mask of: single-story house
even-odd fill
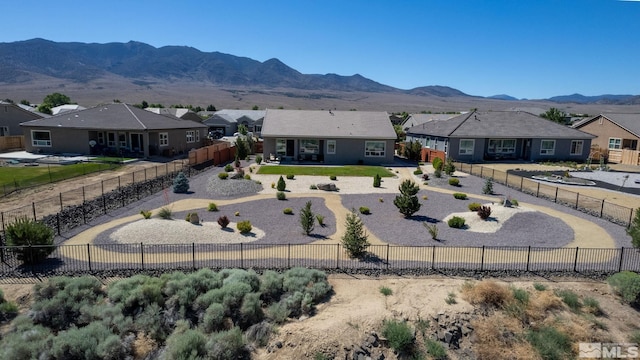
[[[144,110],[150,111],[157,114],[164,115],[173,116],[179,119],[186,120],[190,120],[198,122],[202,122],[203,119],[195,112],[187,108],[154,108],[148,107]]]
[[[405,131],[414,126],[420,125],[427,122],[436,120],[439,121],[443,120],[447,120],[458,115],[459,114],[424,114],[410,114],[405,121],[401,124],[404,131]]]
[[[23,135],[23,130],[20,126],[20,123],[32,120],[44,118],[45,115],[37,112],[28,110],[18,104],[0,101],[0,136],[8,136]]]
[[[622,113],[609,113],[599,115],[585,119],[573,125],[574,128],[596,136],[592,143],[594,151],[605,152],[610,162],[622,162],[621,154],[622,150],[640,151],[640,114]],[[637,155],[634,166],[638,164]]]
[[[592,135],[569,127],[558,124],[527,112],[517,111],[474,111],[445,120],[434,120],[407,129],[407,141],[419,141],[423,147],[443,151],[452,159],[465,162],[476,162],[487,160],[517,159],[527,161],[564,160],[583,161],[589,157]]]
[[[209,132],[217,132],[225,136],[231,136],[238,131],[238,126],[243,125],[256,136],[260,137],[266,110],[243,110],[223,109],[216,112],[210,117],[202,122],[209,127]]]
[[[394,145],[396,134],[387,112],[343,111],[276,110],[268,109],[265,115],[262,130],[264,159],[269,159],[273,156],[285,160],[320,162],[327,164],[385,164],[392,163],[394,158]]]
[[[151,155],[169,155],[187,152],[192,149],[202,147],[205,136],[206,126],[190,120],[182,120],[169,116],[155,114],[124,103],[113,103],[79,111],[22,123],[27,151],[41,153],[111,154],[127,154],[147,157]]]

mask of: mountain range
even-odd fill
[[[351,93],[385,94],[391,96],[408,95],[418,97],[458,98],[470,101],[485,99],[491,100],[514,101],[519,100],[508,95],[497,95],[485,98],[471,95],[447,86],[426,86],[404,90],[385,85],[357,74],[349,76],[333,74],[303,74],[275,58],[262,62],[247,58],[216,52],[203,52],[188,46],[166,46],[158,48],[139,42],[96,44],[98,43],[56,42],[43,39],[33,39],[24,41],[0,43],[0,82],[3,90],[16,91],[41,87],[47,90],[58,88],[73,88],[98,91],[104,89],[103,81],[120,86],[128,85],[127,91],[140,93],[153,87],[160,89],[170,83],[191,84],[207,88],[238,88],[255,93],[277,90],[283,96],[321,97],[330,98],[332,92]],[[640,96],[618,95],[584,96],[576,94],[543,99],[558,103],[625,105],[629,104],[640,105]]]

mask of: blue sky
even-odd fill
[[[187,45],[206,52],[217,51],[264,61],[274,57],[302,73],[352,75],[357,73],[378,82],[403,89],[429,85],[446,85],[472,95],[489,96],[499,94],[532,99],[576,93],[587,95],[614,94],[640,94],[640,1],[596,0],[319,0],[255,0],[189,1],[150,0],[72,1],[0,0],[3,16],[0,26],[0,42],[20,41],[38,37],[61,42],[92,42],[97,43],[139,41],[158,47],[169,45]]]

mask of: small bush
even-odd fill
[[[443,169],[444,164],[442,160],[443,159],[438,158],[434,158],[432,162],[432,167],[433,165],[434,170],[438,170],[442,171]]]
[[[416,175],[422,175],[423,173],[423,171],[419,168],[415,170],[414,170],[413,174]]]
[[[359,209],[359,211],[361,214],[368,215],[370,214],[370,209],[367,207],[361,206]]]
[[[487,220],[490,216],[492,212],[491,207],[487,206],[481,206],[481,207],[477,212],[478,216],[483,220]]]
[[[379,188],[381,185],[382,180],[380,175],[376,173],[374,176],[373,181],[373,187],[375,188]]]
[[[244,179],[247,180],[251,180],[251,176],[249,174],[245,174],[247,175],[244,175]]]
[[[384,337],[388,339],[389,345],[390,347],[399,353],[404,354],[408,354],[411,350],[414,344],[415,339],[413,331],[406,322],[394,320],[385,320],[383,323],[383,328],[382,333]]]
[[[274,189],[276,188],[276,183],[274,182],[271,183],[271,188]]]
[[[482,205],[476,202],[475,202],[468,204],[468,209],[473,212],[477,212],[481,207]]]
[[[286,183],[282,176],[280,176],[277,182],[276,189],[280,192],[284,192],[286,189]]]
[[[259,165],[260,165],[263,159],[261,155],[257,155],[255,159],[255,162]]]
[[[536,283],[533,284],[535,290],[540,291],[545,291],[547,288],[544,284]]]
[[[276,194],[276,198],[279,200],[286,200],[286,194],[284,192],[280,191],[279,190]]]
[[[253,325],[248,328],[246,332],[246,336],[247,340],[260,346],[264,346],[268,345],[269,340],[275,329],[273,324],[267,321],[263,321]]]
[[[295,174],[287,174],[286,177],[288,180],[293,180],[295,176],[293,175]]]
[[[507,287],[499,284],[491,280],[484,280],[474,285],[463,286],[462,292],[466,300],[473,305],[478,305],[489,306],[498,308],[503,306],[505,304],[512,298],[512,294]]]
[[[222,172],[218,174],[219,179],[226,180],[228,177],[229,176],[228,173],[224,172]]]
[[[389,296],[393,294],[393,290],[387,287],[384,286],[380,288],[380,293],[381,293],[385,296]]]
[[[438,169],[437,168],[434,172],[434,177],[439,178],[443,177],[442,176],[442,171]]]
[[[455,192],[457,193],[453,193],[453,197],[456,199],[461,200],[466,200],[467,198],[467,194],[463,193]]]
[[[458,178],[449,178],[448,180],[448,184],[451,186],[459,187],[460,186],[460,182]]]
[[[632,343],[640,344],[640,330],[636,330],[632,332],[631,332],[628,337],[628,341]]]
[[[293,210],[290,208],[285,208],[284,210],[283,208],[283,213],[287,215],[291,215],[293,214]]]
[[[438,229],[436,225],[437,224],[429,224],[428,222],[424,222],[422,223],[428,231],[430,235],[433,240],[437,240],[438,233]]]
[[[143,217],[145,219],[150,219],[152,215],[152,211],[146,210],[141,210],[140,213]]]
[[[443,171],[449,176],[452,176],[454,173],[456,169],[452,159],[451,158],[447,158],[446,163],[443,167]]]
[[[583,303],[584,307],[587,312],[596,316],[599,316],[603,314],[602,308],[600,306],[599,302],[595,299],[591,297],[587,297],[583,299]]]
[[[30,219],[25,216],[17,218],[5,228],[6,244],[9,246],[15,246],[19,247],[11,250],[17,254],[17,259],[26,264],[38,263],[47,258],[55,249],[53,245],[54,235],[54,231],[43,223]],[[37,246],[33,248],[26,247],[30,245]]]
[[[325,221],[324,223],[325,216],[318,214],[315,215],[315,216],[319,226],[324,227],[325,225]]]
[[[530,330],[526,335],[526,337],[533,347],[543,359],[566,359],[573,358],[572,353],[572,347],[573,341],[569,336],[550,326],[542,326],[544,327]]]
[[[455,216],[454,216],[448,220],[448,226],[452,228],[456,228],[459,229],[464,228],[465,224],[465,219],[461,217]]]
[[[379,198],[378,200],[381,204],[382,202],[383,204],[384,200],[383,198]]]
[[[518,301],[520,303],[526,306],[529,302],[530,296],[528,292],[524,289],[513,287],[511,289],[514,299]]]
[[[207,210],[211,212],[214,212],[219,211],[219,210],[216,204],[212,202],[208,204]]]
[[[225,172],[230,172],[234,170],[233,166],[230,164],[226,164],[224,168]]]
[[[317,190],[317,186],[315,184],[311,184],[309,188],[309,189],[313,190]]]
[[[173,192],[176,193],[187,193],[189,189],[189,181],[185,174],[183,172],[179,172],[177,176],[174,178],[173,183]]]
[[[173,215],[172,209],[168,207],[164,207],[159,210],[158,215],[161,219],[170,220],[172,219]]]
[[[447,297],[445,300],[445,301],[448,305],[452,305],[457,303],[456,296],[456,294],[452,292],[449,292]]]
[[[512,205],[517,207],[518,205],[519,207],[519,204],[517,200],[515,199],[511,199],[511,201]]]
[[[249,220],[242,220],[244,221],[239,221],[236,226],[240,233],[242,234],[246,234],[251,232],[252,228],[251,224]]]
[[[493,194],[493,178],[487,178],[483,187],[483,194],[489,195]]]
[[[427,195],[423,195],[422,198],[422,200],[426,200],[424,201],[428,200],[428,196]]]
[[[16,316],[18,312],[18,308],[16,304],[12,302],[9,302],[5,300],[4,295],[1,289],[0,290],[0,322],[7,320]]]
[[[557,290],[555,292],[556,296],[560,297],[565,304],[574,312],[579,312],[582,307],[582,304],[577,294],[570,290]]]
[[[201,331],[188,328],[188,324],[177,327],[176,330],[167,338],[166,345],[166,360],[180,360],[205,358],[207,353],[206,348],[207,339]]]
[[[238,211],[237,211],[233,214],[237,217],[240,216],[240,212]]]
[[[331,175],[330,178],[330,180],[335,181],[337,180],[337,176],[333,175]]]
[[[227,227],[230,222],[227,216],[225,215],[218,217],[217,222],[223,229],[227,228]]]
[[[206,345],[207,351],[207,356],[203,356],[202,358],[213,359],[247,359],[250,355],[245,342],[241,328],[235,327],[234,328],[216,333],[212,335]]]
[[[447,352],[445,347],[439,342],[435,340],[431,339],[426,339],[425,344],[426,352],[435,360],[442,360],[447,359]]]

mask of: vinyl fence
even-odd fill
[[[634,209],[608,202],[603,199],[588,196],[563,188],[546,184],[513,174],[480,165],[461,163],[455,163],[456,169],[483,178],[492,178],[495,182],[520,191],[527,194],[542,198],[561,204],[626,227],[630,226],[634,216]]]

